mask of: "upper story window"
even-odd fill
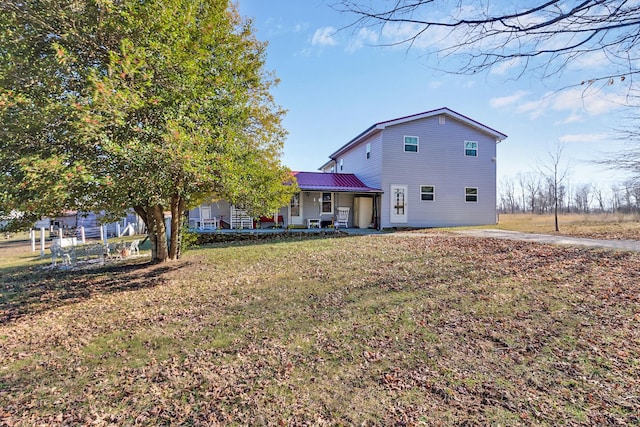
[[[407,152],[418,152],[419,138],[416,136],[404,136],[404,151]]]
[[[431,185],[421,185],[420,188],[421,200],[424,201],[434,201],[435,195],[435,187]]]
[[[478,188],[474,187],[465,187],[465,201],[468,202],[477,202],[478,200]]]
[[[340,159],[339,166],[340,171],[342,171],[344,166],[344,159]]]
[[[465,156],[477,157],[478,153],[478,142],[476,141],[464,141],[464,144]]]
[[[322,195],[322,200],[321,213],[325,214],[326,213],[333,213],[333,208],[332,193],[328,192],[323,192]]]
[[[333,173],[335,172],[335,165],[332,165],[330,169],[330,172]]]
[[[371,143],[367,143],[366,146],[366,159],[369,159],[371,156]]]

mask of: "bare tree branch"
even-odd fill
[[[430,37],[439,36],[440,40],[432,41],[434,53],[443,58],[455,57],[463,62],[455,62],[445,70],[457,74],[472,74],[489,69],[499,64],[519,60],[520,76],[535,69],[542,70],[543,77],[553,76],[579,60],[593,54],[601,54],[603,59],[598,65],[607,69],[600,74],[589,76],[585,81],[603,81],[610,82],[611,78],[628,77],[639,73],[640,9],[638,2],[625,0],[583,0],[578,2],[567,0],[540,0],[538,4],[511,4],[485,0],[470,2],[439,0],[397,0],[390,3],[370,2],[365,5],[366,0],[342,0],[333,5],[334,9],[357,16],[353,24],[356,28],[400,26],[410,30],[408,36],[387,40],[381,39],[379,45],[403,45],[414,46]],[[437,29],[448,30],[443,36]],[[633,84],[631,78],[625,84]]]

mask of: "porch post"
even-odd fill
[[[45,255],[45,229],[46,228],[42,227],[40,229],[40,249],[41,257],[42,259]]]

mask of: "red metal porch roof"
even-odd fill
[[[298,183],[298,187],[303,191],[347,192],[362,193],[382,193],[382,190],[366,186],[358,177],[353,174],[341,173],[302,172],[301,172],[292,172],[296,178]]]

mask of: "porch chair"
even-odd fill
[[[337,214],[335,223],[335,227],[338,228],[339,227],[348,228],[348,224],[350,208],[348,207],[338,207],[337,210]]]
[[[131,241],[129,248],[129,255],[139,255],[139,248],[140,240],[138,239]]]

